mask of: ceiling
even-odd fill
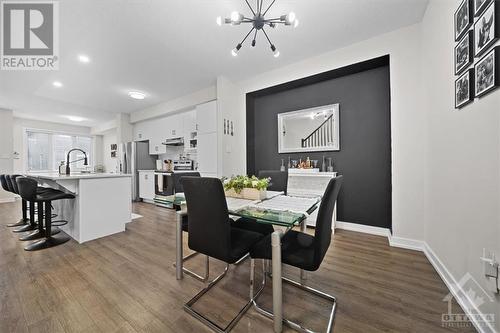
[[[66,123],[77,124],[64,117],[74,115],[86,118],[80,125],[93,126],[113,119],[116,112],[128,113],[193,92],[214,84],[217,75],[224,75],[235,80],[239,80],[402,27],[421,21],[427,5],[427,0],[277,0],[268,14],[274,17],[294,10],[301,24],[296,28],[279,26],[268,34],[282,55],[275,59],[263,35],[258,35],[255,50],[245,44],[237,57],[232,57],[230,51],[242,39],[249,29],[248,25],[218,27],[215,22],[217,15],[228,16],[234,10],[250,14],[244,0],[127,0],[60,0],[60,71],[0,71],[0,107],[12,108],[17,116]],[[147,98],[141,101],[130,99],[126,94],[130,89],[146,92]],[[76,60],[79,54],[89,55],[91,63],[84,64]],[[58,89],[51,84],[57,80],[64,84]]]

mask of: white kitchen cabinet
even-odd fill
[[[149,151],[150,155],[166,154],[166,146],[161,143],[164,142],[165,139],[161,140],[163,139],[153,138],[155,139],[150,139],[149,144]]]
[[[196,122],[196,111],[195,110],[191,111],[190,111],[183,114],[183,126],[185,147],[186,149],[190,149],[190,140],[194,138],[196,138],[197,127]]]
[[[133,131],[133,135],[134,141],[139,141],[150,140],[152,137],[155,131],[154,127],[154,123],[150,121],[142,121],[144,122],[139,122],[135,124],[134,123]]]
[[[161,131],[165,136],[164,140],[165,139],[177,138],[182,137],[184,136],[183,119],[184,118],[183,114],[177,114],[175,115],[169,116],[165,118],[166,122],[165,126]]]
[[[147,201],[153,201],[155,196],[155,184],[154,171],[148,171],[150,170],[146,171],[139,171],[139,197]]]
[[[196,107],[196,117],[197,129],[198,133],[211,133],[217,131],[217,101],[212,101],[207,103],[201,104]]]
[[[211,133],[198,133],[198,139],[197,137],[198,144],[197,148],[198,166],[198,171],[203,174],[205,173],[212,174],[217,174],[217,161],[218,157],[217,154],[217,132]]]

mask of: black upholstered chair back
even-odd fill
[[[5,178],[7,183],[7,187],[8,187],[10,192],[15,193],[14,190],[14,189],[11,178],[10,179],[10,175],[5,175]]]
[[[258,178],[271,178],[270,185],[267,190],[274,191],[283,191],[286,196],[287,192],[288,172],[286,171],[272,170],[261,170],[258,174]]]
[[[9,176],[10,178],[13,190],[15,194],[19,194],[19,191],[16,180],[19,177],[21,177],[21,175],[11,175]]]
[[[174,193],[179,193],[184,192],[184,191],[181,180],[182,177],[200,177],[200,173],[198,172],[191,172],[175,173],[175,171],[172,175],[172,180],[174,184]]]
[[[38,184],[36,180],[30,178],[24,177],[17,177],[16,180],[17,185],[19,193],[18,193],[22,198],[23,199],[29,201],[33,201],[36,197],[37,190]]]
[[[8,183],[7,182],[6,178],[7,176],[3,174],[1,175],[0,176],[0,180],[2,187],[5,191],[11,192],[11,188],[10,188]]]
[[[318,212],[316,223],[314,239],[314,266],[318,269],[329,247],[331,241],[333,212],[343,180],[343,176],[339,176],[330,180],[323,196]]]
[[[227,262],[231,261],[230,255],[231,245],[231,228],[223,186],[220,180],[216,178],[194,177],[189,177],[183,176],[181,180],[186,200],[189,217],[188,230],[188,244],[190,249],[220,260]]]

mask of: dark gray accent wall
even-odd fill
[[[387,60],[382,67],[380,63],[373,68],[361,71],[354,70],[354,75],[344,71],[343,76],[330,79],[323,79],[315,83],[308,80],[306,85],[291,85],[289,90],[285,85],[280,88],[247,95],[247,170],[249,174],[256,174],[259,170],[272,169],[279,169],[282,157],[287,162],[289,155],[294,159],[310,157],[321,161],[323,155],[333,158],[335,170],[344,175],[344,183],[338,202],[338,220],[343,221],[387,228],[391,228],[391,142],[389,66]],[[337,152],[278,154],[278,136],[277,115],[280,113],[314,107],[333,103],[340,103],[340,142],[341,150]]]

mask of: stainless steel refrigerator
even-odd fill
[[[149,154],[149,141],[141,141],[139,142],[132,142],[122,143],[120,146],[120,168],[122,173],[128,174],[132,174],[132,201],[139,201],[139,179],[138,170],[155,170],[157,156]]]

